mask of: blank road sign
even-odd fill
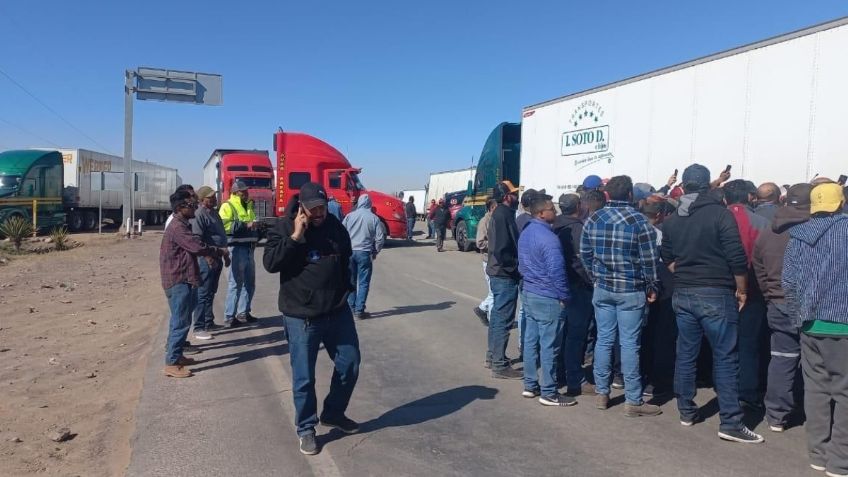
[[[142,100],[174,101],[210,105],[222,105],[222,75],[140,67],[137,71],[137,99]]]

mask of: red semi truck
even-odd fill
[[[371,199],[374,213],[380,218],[387,236],[394,238],[406,238],[406,220],[403,202],[395,197],[381,192],[366,189],[359,178],[360,169],[354,168],[343,154],[326,142],[304,133],[291,133],[280,130],[274,136],[274,150],[276,154],[276,215],[281,216],[291,196],[297,193],[301,186],[310,181],[322,184],[329,195],[333,196],[342,207],[344,214],[350,213],[356,200],[362,194],[367,193]]]
[[[257,218],[275,217],[274,208],[274,170],[267,150],[247,150],[215,149],[203,169],[203,184],[217,189],[219,202],[225,201],[229,198],[232,185],[235,180],[243,181],[248,188],[250,198],[254,200],[256,214]]]

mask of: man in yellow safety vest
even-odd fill
[[[233,183],[229,199],[220,206],[219,211],[226,234],[232,262],[229,273],[227,296],[225,306],[225,326],[230,328],[238,326],[244,322],[253,322],[257,319],[251,315],[251,303],[255,288],[255,269],[254,252],[258,237],[258,228],[253,203],[249,198],[247,187],[243,182],[238,180]]]

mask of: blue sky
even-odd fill
[[[847,15],[848,5],[844,0],[788,1],[635,2],[377,1],[202,1],[90,2],[0,0],[0,68],[84,133],[74,130],[0,74],[0,150],[57,145],[123,153],[123,71],[140,65],[216,73],[224,76],[224,106],[213,107],[151,102],[135,102],[134,156],[178,168],[185,181],[198,185],[202,166],[214,148],[269,148],[276,127],[313,134],[336,146],[363,170],[363,181],[368,187],[388,192],[409,188],[423,188],[430,172],[465,167],[478,155],[490,130],[500,121],[520,121],[521,107]]]

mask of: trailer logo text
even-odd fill
[[[578,105],[572,113],[569,120],[568,129],[562,134],[561,155],[566,156],[593,154],[593,156],[575,159],[575,166],[585,167],[587,165],[604,160],[611,161],[612,155],[608,153],[610,137],[610,127],[605,122],[605,112],[603,108],[596,100],[585,100]]]

